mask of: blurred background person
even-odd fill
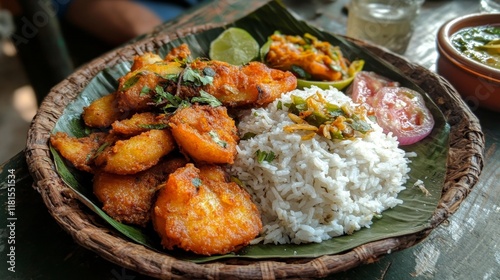
[[[3,137],[0,143],[0,164],[25,148],[27,130],[39,104],[48,93],[52,87],[74,72],[75,68],[128,41],[144,33],[152,31],[157,25],[174,18],[202,1],[197,0],[68,0],[0,0],[0,85],[0,133]]]
[[[157,26],[176,17],[192,7],[204,1],[202,0],[0,0],[0,8],[7,10],[12,14],[15,30],[11,37],[28,78],[35,91],[38,104],[53,86],[67,77],[78,67],[140,35],[153,31]]]
[[[93,35],[103,41],[112,45],[117,45],[125,42],[142,34],[153,31],[154,28],[163,22],[170,20],[181,14],[189,8],[203,1],[204,0],[93,0],[52,0],[54,9],[57,13],[58,17],[83,30]]]

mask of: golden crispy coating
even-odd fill
[[[228,116],[226,108],[221,106],[216,108],[206,105],[194,105],[189,107],[178,109],[170,119],[169,124],[172,134],[182,151],[196,161],[203,162],[220,164],[229,163],[233,163],[236,155],[236,147],[238,139],[236,126],[233,119]]]
[[[164,115],[160,115],[150,112],[145,112],[143,113],[138,113],[134,114],[131,118],[119,121],[116,121],[111,125],[112,127],[111,133],[130,136],[134,136],[151,129],[162,129],[168,126],[167,124],[167,120]]]
[[[177,47],[173,48],[166,56],[164,60],[168,62],[172,61],[181,60],[181,61],[186,59],[190,57],[191,53],[189,48],[187,44],[182,44]]]
[[[215,74],[212,84],[203,86],[203,90],[209,93],[218,99],[226,106],[234,107],[248,105],[255,105],[259,106],[264,105],[273,101],[283,93],[295,89],[297,85],[297,80],[293,73],[269,68],[265,64],[258,62],[252,62],[243,66],[236,66],[220,61],[213,61],[197,60],[190,64],[193,69],[202,70],[206,68],[211,68]]]
[[[203,89],[221,101],[224,105],[234,107],[238,106],[253,105],[261,106],[271,102],[283,93],[295,89],[297,85],[296,77],[292,73],[270,68],[259,62],[251,62],[247,65],[241,66],[236,66],[219,61],[196,60],[188,65],[193,69],[204,74],[209,67],[214,75],[213,83],[200,88],[193,85],[182,85],[174,79],[167,80],[171,74],[181,74],[184,66],[180,64],[190,56],[190,50],[185,43],[171,50],[162,62],[158,62],[159,57],[150,53],[135,58],[133,70],[119,79],[119,85],[117,93],[117,98],[120,109],[127,111],[138,112],[150,109],[155,105],[154,99],[156,85],[163,84],[172,94],[180,94],[184,97],[191,97],[198,94],[199,89]]]
[[[70,136],[63,132],[58,132],[50,137],[50,144],[60,153],[62,157],[68,160],[77,169],[92,173],[94,169],[93,165],[96,153],[102,145],[108,142],[110,143],[114,142],[114,138],[105,133],[93,133],[86,137],[78,138]]]
[[[180,248],[199,254],[205,255],[224,254],[234,251],[247,244],[258,235],[262,228],[262,224],[259,211],[251,199],[249,194],[234,182],[228,182],[226,174],[220,166],[208,165],[197,168],[192,164],[188,164],[183,168],[179,169],[170,175],[164,188],[160,189],[154,208],[152,219],[154,227],[162,239],[162,245],[167,249]]]
[[[104,128],[109,126],[115,121],[126,117],[127,113],[120,110],[118,106],[115,93],[111,93],[100,98],[92,102],[88,107],[84,107],[83,110],[82,117],[86,125],[91,127],[98,128]]]
[[[157,164],[159,160],[170,152],[176,147],[174,139],[168,130],[150,130],[125,140],[119,140],[99,154],[95,160],[95,164],[105,172],[124,175],[129,174],[134,174],[147,169]]]
[[[156,63],[162,61],[162,59],[159,55],[149,52],[139,56],[135,56],[134,59],[133,64],[130,71],[134,71],[138,69],[142,68],[147,65]]]
[[[156,87],[161,81],[165,81],[165,77],[171,74],[179,74],[182,70],[180,63],[176,62],[170,62],[168,63],[159,63],[149,64],[130,72],[118,79],[119,83],[117,94],[118,105],[120,109],[127,111],[137,112],[146,110],[154,107],[154,102],[152,97],[154,96]]]
[[[266,63],[274,68],[285,70],[291,70],[295,67],[299,67],[309,74],[313,80],[318,80],[335,81],[343,79],[347,75],[348,67],[348,62],[343,56],[342,52],[338,46],[332,46],[329,42],[321,41],[311,35],[299,36],[274,34],[269,37],[272,41],[268,54],[266,56]]]
[[[246,245],[258,235],[262,229],[260,214],[250,195],[234,182],[229,182],[229,177],[218,164],[232,164],[236,155],[236,146],[239,139],[235,122],[228,114],[225,106],[214,107],[200,104],[211,99],[202,95],[197,101],[190,98],[200,95],[200,89],[205,91],[222,101],[226,107],[261,106],[273,101],[283,93],[296,88],[297,80],[292,73],[267,68],[263,63],[253,62],[240,67],[217,61],[197,60],[191,63],[188,59],[190,55],[190,49],[184,44],[172,49],[163,61],[157,54],[149,53],[134,58],[132,70],[118,80],[119,84],[116,92],[94,101],[83,112],[84,123],[90,127],[110,129],[108,133],[96,133],[78,140],[63,133],[54,134],[50,140],[54,147],[77,168],[94,174],[93,188],[96,196],[102,203],[104,211],[117,221],[146,227],[151,219],[155,229],[161,237],[163,246],[168,249],[179,248],[203,255],[223,254],[237,250]],[[176,109],[174,113],[159,114],[160,109]],[[186,101],[193,102],[189,107],[184,106]],[[195,167],[191,160],[200,165],[199,169]],[[208,76],[213,77],[212,84],[205,84],[211,80]],[[179,158],[181,152],[185,157]]]
[[[168,175],[186,164],[186,160],[182,158],[174,158],[163,160],[151,168],[133,175],[120,175],[104,172],[99,172],[95,174],[93,182],[93,189],[94,193],[98,199],[103,205],[103,210],[114,219],[120,222],[145,226],[150,221],[151,215],[151,211],[156,191],[160,188],[162,183],[166,180]]]

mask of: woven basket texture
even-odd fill
[[[151,250],[127,240],[111,229],[81,203],[76,198],[72,190],[64,184],[56,172],[50,153],[48,143],[50,134],[63,110],[83,89],[95,75],[103,69],[124,61],[130,61],[136,55],[155,50],[171,40],[213,28],[215,25],[200,25],[183,29],[174,33],[159,33],[108,53],[84,66],[52,89],[43,102],[30,128],[27,143],[26,156],[28,165],[35,182],[34,187],[41,195],[51,215],[80,245],[93,251],[108,260],[129,269],[154,277],[169,279],[200,279],[204,278],[219,279],[243,279],[320,278],[364,264],[373,262],[387,254],[410,247],[425,239],[433,229],[455,212],[477,182],[483,166],[484,138],[478,120],[468,108],[454,88],[443,78],[418,65],[411,63],[402,57],[368,44],[356,41],[377,55],[394,65],[426,91],[444,114],[451,128],[450,136],[447,173],[441,199],[431,219],[431,226],[426,230],[413,234],[391,238],[365,244],[347,252],[308,259],[279,259],[255,260],[233,259],[201,264],[185,261]]]

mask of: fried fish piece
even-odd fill
[[[93,133],[86,137],[76,138],[69,135],[63,132],[58,132],[50,136],[50,144],[60,153],[62,157],[69,161],[74,167],[80,170],[93,173],[95,168],[94,163],[95,156],[99,152],[101,148],[115,141],[115,137],[103,132],[99,132]]]
[[[167,249],[172,249],[176,247],[202,255],[224,254],[235,251],[246,245],[258,235],[262,228],[262,224],[259,211],[248,193],[234,182],[229,182],[228,177],[220,166],[212,165],[201,166],[198,170],[193,164],[188,163],[185,167],[179,169],[170,175],[164,188],[159,191],[157,200],[154,205],[152,220],[154,228],[160,236],[162,245]]]
[[[142,113],[137,113],[133,115],[129,119],[125,119],[120,121],[116,121],[110,125],[112,128],[110,132],[112,133],[129,136],[133,136],[152,129],[163,129],[168,126],[167,122],[167,118],[162,114],[156,114],[152,112],[144,112]]]
[[[122,119],[127,117],[128,113],[125,111],[119,109],[116,97],[116,93],[111,93],[93,101],[89,106],[83,108],[82,118],[87,126],[95,128],[105,128],[110,126],[114,121]]]
[[[271,102],[283,93],[295,89],[297,85],[297,78],[290,72],[270,68],[259,62],[252,62],[243,66],[236,66],[220,61],[199,59],[189,62],[190,50],[185,43],[170,51],[163,61],[146,64],[159,58],[151,54],[145,54],[143,58],[139,57],[135,58],[133,70],[119,79],[119,86],[117,92],[117,98],[120,109],[127,111],[138,112],[150,109],[156,105],[157,86],[161,86],[165,91],[184,99],[199,95],[199,90],[204,90],[218,99],[226,106],[234,107],[252,105],[260,106]],[[201,85],[191,80],[209,75],[213,79],[212,83]],[[195,71],[190,73],[187,69]],[[191,78],[186,79],[187,75]]]
[[[273,101],[283,93],[293,90],[297,87],[297,78],[290,72],[269,68],[265,64],[255,61],[243,66],[236,66],[220,61],[196,60],[190,64],[190,67],[199,71],[214,73],[212,83],[202,87],[202,89],[215,97],[222,102],[225,106],[234,107],[251,105],[260,106],[267,104]]]
[[[134,60],[130,71],[134,71],[139,69],[142,68],[147,65],[152,64],[159,62],[162,62],[163,60],[159,55],[149,52],[134,57]]]
[[[104,172],[98,172],[94,175],[93,184],[93,191],[97,198],[103,205],[102,209],[114,219],[120,222],[142,226],[146,226],[151,217],[151,211],[153,204],[156,191],[162,187],[161,183],[164,183],[169,174],[182,167],[187,163],[185,159],[181,157],[175,157],[160,161],[158,164],[144,171],[131,175],[121,175]]]
[[[186,154],[197,162],[201,162],[221,164],[227,163],[232,164],[236,155],[236,147],[238,139],[237,130],[234,120],[228,116],[226,108],[221,106],[217,107],[213,107],[206,105],[194,105],[192,106],[179,109],[169,118],[169,124],[172,134],[180,148],[182,152]]]
[[[148,52],[140,56],[134,57],[134,61],[130,72],[119,79],[118,96],[119,104],[120,108],[137,112],[149,109],[154,106],[154,96],[156,93],[155,88],[161,83],[166,81],[169,76],[181,73],[184,68],[183,62],[189,57],[191,53],[187,44],[183,44],[170,50],[163,60],[159,55]]]
[[[339,47],[331,45],[329,42],[319,40],[315,37],[309,34],[303,36],[287,35],[276,33],[269,37],[272,41],[269,51],[265,58],[265,62],[272,67],[277,69],[293,71],[294,67],[299,68],[306,72],[302,74],[303,77],[305,73],[310,75],[310,79],[315,80],[337,81],[349,77],[348,73],[349,61],[343,55]]]
[[[141,112],[155,107],[154,101],[155,89],[160,83],[166,81],[166,78],[173,74],[179,74],[183,69],[179,62],[158,62],[160,63],[149,64],[128,73],[118,79],[119,84],[117,92],[118,107],[124,111]]]
[[[147,169],[158,163],[161,158],[169,153],[176,148],[175,140],[169,130],[157,130],[153,129],[142,133],[125,140],[117,140],[112,146],[108,147],[96,157],[95,162],[96,166],[106,172],[123,175],[134,174]]]

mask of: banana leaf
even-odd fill
[[[282,4],[273,1],[244,17],[223,27],[213,29],[174,40],[159,48],[158,52],[162,57],[172,48],[183,43],[188,43],[194,57],[208,57],[209,44],[226,28],[233,26],[245,29],[262,45],[266,42],[269,35],[278,30],[285,34],[300,35],[309,33],[318,38],[339,46],[346,57],[351,60],[358,59],[366,60],[364,70],[374,71],[398,82],[423,94],[427,105],[434,117],[436,124],[431,134],[422,141],[403,148],[408,152],[416,152],[418,156],[412,159],[410,176],[405,189],[397,196],[405,202],[394,208],[384,211],[380,218],[376,218],[370,228],[364,228],[352,234],[333,238],[330,240],[317,243],[294,245],[250,245],[237,253],[218,256],[202,257],[183,252],[163,250],[155,233],[149,228],[144,229],[116,222],[101,210],[100,204],[92,193],[91,175],[76,170],[59,156],[56,151],[52,150],[59,174],[66,184],[80,196],[80,200],[112,227],[134,242],[175,257],[199,263],[225,258],[250,258],[254,259],[275,258],[305,258],[316,257],[327,254],[336,254],[373,241],[415,233],[430,228],[430,219],[437,206],[445,179],[449,132],[450,128],[441,112],[429,97],[420,88],[393,66],[361,47],[338,35],[327,33],[293,17]],[[92,101],[114,91],[118,84],[116,80],[130,70],[131,62],[115,65],[97,74],[73,102],[69,104],[58,121],[53,132],[62,131],[77,137],[86,135],[88,131],[81,119],[82,108],[89,105]],[[426,194],[413,185],[418,180],[422,180],[430,194]]]

